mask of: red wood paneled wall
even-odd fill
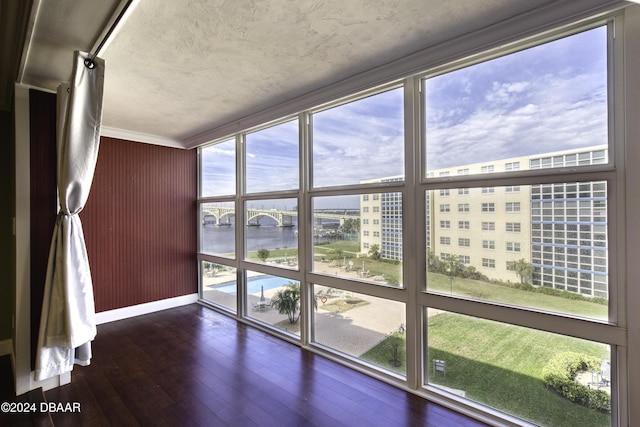
[[[197,263],[196,259],[197,239],[196,210],[197,154],[195,150],[182,150],[102,137],[96,171],[88,202],[81,215],[94,284],[96,311],[103,311],[197,292]],[[47,260],[57,209],[56,182],[56,95],[33,90],[30,92],[31,256],[31,315],[33,350],[37,339]]]
[[[102,137],[95,175],[88,202],[80,215],[83,225],[92,274],[97,312],[189,294],[197,293],[197,222],[196,208],[197,186],[197,154],[195,150],[183,150]]]

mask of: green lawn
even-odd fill
[[[610,416],[573,403],[554,392],[546,389],[542,381],[542,369],[555,354],[564,351],[571,351],[594,355],[601,358],[609,358],[608,351],[604,345],[552,334],[451,313],[444,313],[428,318],[428,359],[426,366],[431,376],[432,359],[446,360],[446,376],[429,377],[429,383],[464,391],[467,398],[541,425],[552,426],[576,426],[585,427],[610,425]],[[394,369],[389,363],[390,356],[388,343],[384,341],[361,356],[365,360],[405,374],[405,365]],[[404,357],[404,347],[400,352]]]
[[[331,243],[315,245],[313,247],[313,251],[314,259],[317,260],[324,258],[328,260],[337,259],[343,259],[344,256],[348,259],[355,259],[360,251],[360,245],[358,241],[339,240]]]
[[[588,301],[573,300],[567,298],[522,290],[507,286],[497,285],[482,281],[454,277],[452,283],[448,276],[441,274],[428,272],[428,290],[449,294],[452,290],[455,295],[519,306],[534,308],[578,316],[606,320],[608,316],[608,306]]]
[[[268,259],[267,257],[266,262],[274,261],[279,262],[284,262],[285,258],[290,261],[297,261],[298,253],[298,248],[279,248],[277,249],[270,249]],[[247,253],[247,260],[257,262],[262,262],[258,257],[258,251],[252,251]]]
[[[604,320],[608,319],[608,306],[588,301],[582,301],[534,292],[523,291],[514,287],[499,285],[483,281],[454,277],[452,282],[447,275],[429,272],[427,282],[429,291],[448,293],[452,291],[454,295],[518,306],[533,308],[577,316]],[[336,256],[335,251],[340,249],[347,259],[354,258],[359,249],[359,243],[351,241],[338,241],[330,244],[314,246],[314,258],[317,260],[322,257],[326,259],[331,259]],[[377,261],[367,258],[365,262],[371,276],[384,276],[389,284],[401,284],[401,276],[402,264],[395,264],[381,261]]]
[[[604,320],[608,318],[608,306],[588,301],[574,300],[562,297],[535,292],[524,291],[510,286],[499,285],[483,281],[454,277],[452,282],[447,275],[429,272],[427,282],[429,291],[447,293],[451,292],[455,295],[517,306],[527,307],[577,316]],[[328,260],[336,257],[335,251],[340,250],[347,259],[353,259],[359,250],[359,243],[351,241],[338,241],[330,244],[314,246],[314,258],[317,260],[323,257]],[[371,276],[384,276],[389,284],[401,284],[401,276],[402,264],[395,264],[381,261],[377,261],[367,258],[365,262]]]
[[[375,260],[368,258],[357,258],[357,255],[360,251],[360,246],[358,242],[350,241],[339,241],[328,244],[314,246],[314,260],[318,261],[323,258],[327,261],[335,259],[341,264],[346,258],[346,261],[354,261],[355,267],[360,268],[360,262],[364,261],[370,277],[377,276],[384,276],[388,284],[400,285],[401,281],[402,264],[390,262]]]

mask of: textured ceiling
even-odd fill
[[[313,1],[240,1],[212,2],[193,0],[177,2],[173,0],[142,1],[127,21],[125,30],[118,34],[103,55],[108,65],[108,76],[104,124],[108,126],[123,126],[128,129],[183,139],[250,114],[416,51],[429,45],[508,17],[522,10],[522,2],[495,0],[455,1],[397,0],[393,1],[343,0]],[[532,7],[545,1],[529,1],[526,7]]]
[[[379,65],[384,64],[443,40],[488,25],[545,2],[541,0],[524,2],[505,0],[445,1],[435,0],[392,0],[263,1],[237,0],[224,2],[155,0],[141,2],[127,21],[125,30],[118,34],[103,55],[108,65],[108,76],[104,124],[182,140]]]
[[[251,115],[438,44],[542,7],[579,7],[567,0],[348,0],[272,0],[268,1],[246,0],[215,1],[211,0],[136,0],[100,55],[106,60],[106,74],[103,127],[139,134],[141,140],[186,146],[185,141]],[[118,14],[131,0],[36,0],[34,4],[18,82],[53,90],[60,81],[68,80],[73,49],[93,51]],[[582,0],[580,4],[589,9],[601,4],[621,3],[610,0]]]

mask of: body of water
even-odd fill
[[[248,279],[247,288],[247,294],[252,294],[259,295],[263,289],[265,290],[277,288],[289,284],[287,283],[294,282],[290,279],[273,276],[264,275],[264,276],[253,277]],[[236,281],[231,281],[210,287],[212,289],[234,295],[237,293],[237,288]]]
[[[261,226],[250,226],[245,228],[246,247],[248,251],[256,251],[260,249],[284,249],[288,248],[297,249],[298,245],[297,223],[290,227],[278,227],[275,222],[271,223],[269,218],[261,219]],[[202,252],[213,254],[228,254],[235,252],[235,225],[232,221],[232,225],[227,225],[205,224],[201,226]],[[327,237],[315,237],[313,241],[317,243],[335,240],[335,238]]]
[[[292,248],[297,249],[298,243],[296,227],[258,226],[260,227],[247,227],[245,234],[247,251],[256,251],[262,248],[268,249],[285,248]],[[203,252],[215,254],[226,254],[235,252],[235,226],[227,226],[205,225],[201,227],[202,233],[202,248]]]

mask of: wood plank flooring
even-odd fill
[[[23,427],[49,427],[53,426],[52,420],[47,410],[43,411],[41,404],[46,402],[42,389],[36,389],[17,397],[16,398],[13,382],[13,373],[11,359],[10,355],[0,356],[0,403],[9,403],[13,404],[8,411],[4,410],[0,411],[0,426]],[[21,413],[17,408],[26,408]]]
[[[98,326],[98,335],[93,345],[94,356],[90,367],[77,367],[72,374],[72,383],[45,393],[47,401],[57,403],[81,403],[81,413],[51,413],[55,426],[338,426],[455,426],[478,427],[484,424],[340,365],[199,305],[195,304]]]

